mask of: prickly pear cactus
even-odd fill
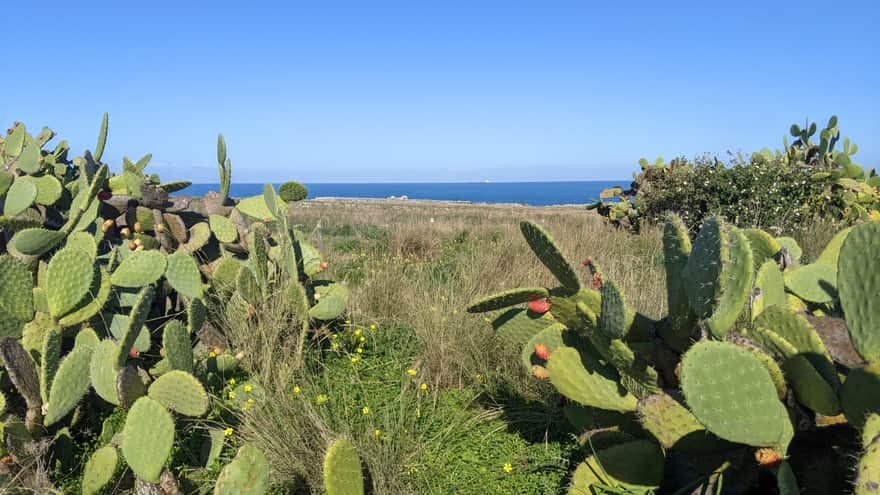
[[[239,450],[235,458],[225,466],[218,477],[214,490],[214,495],[234,495],[247,493],[257,495],[267,493],[269,485],[269,465],[262,451],[251,445],[244,445]]]
[[[119,460],[117,449],[113,446],[104,446],[94,452],[87,462],[84,469],[82,481],[82,491],[83,495],[99,495],[107,485],[113,480]]]
[[[364,495],[364,482],[360,459],[352,443],[348,439],[341,438],[334,441],[327,450],[324,461],[324,489],[328,495]]]
[[[138,399],[129,411],[122,434],[121,450],[126,462],[138,477],[150,483],[158,483],[161,473],[173,447],[175,432],[174,420],[171,415],[158,401],[146,396]]]
[[[162,375],[151,384],[148,390],[148,395],[169,409],[184,415],[196,417],[204,415],[208,408],[208,396],[202,384],[197,379],[187,372],[179,370],[173,370]]]

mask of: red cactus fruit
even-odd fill
[[[543,314],[549,311],[551,307],[551,304],[549,300],[545,298],[536,299],[529,301],[528,306],[528,310],[534,313]]]
[[[592,281],[592,285],[594,289],[601,289],[602,285],[602,278],[601,273],[594,273]]]
[[[104,190],[100,190],[97,196],[100,201],[106,201],[112,198],[112,194],[110,191]]]
[[[134,358],[138,358],[140,353],[136,348],[131,348],[128,353],[130,357]]]
[[[322,271],[328,268],[329,267],[329,263],[325,261],[322,261],[319,265],[319,271]]]
[[[582,261],[582,265],[585,267],[587,267],[591,265],[592,264],[592,260],[591,257],[587,257]]]
[[[775,450],[771,448],[760,448],[755,453],[755,458],[759,465],[763,467],[773,467],[778,465],[783,459],[781,455]]]
[[[544,367],[539,365],[532,365],[532,375],[541,380],[545,380],[545,379],[549,378],[549,374],[548,370]]]
[[[546,344],[542,343],[536,343],[534,350],[535,355],[540,359],[544,361],[548,360],[550,356],[550,349]]]

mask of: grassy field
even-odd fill
[[[601,266],[606,276],[618,282],[634,308],[651,317],[662,315],[666,308],[661,232],[653,229],[635,236],[605,225],[602,219],[579,208],[355,200],[298,202],[290,211],[295,224],[325,252],[331,266],[324,276],[349,283],[352,295],[349,315],[343,326],[316,330],[307,372],[296,372],[291,362],[296,338],[284,330],[292,325],[282,306],[261,308],[256,323],[228,322],[226,326],[235,348],[244,349],[255,380],[266,390],[265,406],[244,414],[239,434],[243,440],[254,442],[267,453],[276,480],[291,480],[280,492],[295,491],[301,477],[311,486],[321,486],[321,455],[328,440],[343,434],[353,439],[365,463],[374,493],[563,493],[569,471],[587,454],[562,414],[560,400],[551,387],[527,376],[519,362],[519,349],[507,348],[494,334],[487,316],[465,313],[466,304],[480,296],[521,285],[553,285],[552,277],[530,252],[519,231],[519,220],[531,219],[548,228],[571,260],[590,258]],[[811,246],[825,245],[821,228],[799,239],[811,257]]]

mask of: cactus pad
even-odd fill
[[[872,413],[880,413],[880,362],[875,362],[862,367],[852,369],[839,391],[841,405],[849,423],[858,429],[863,426],[867,416]]]
[[[116,377],[116,391],[120,407],[125,410],[129,410],[138,399],[146,394],[146,389],[143,380],[137,367],[131,365],[127,365],[118,371]]]
[[[635,314],[627,305],[620,290],[613,281],[605,281],[601,288],[601,315],[598,320],[598,331],[605,337],[609,339],[623,339],[632,324]]]
[[[521,358],[526,370],[531,372],[534,365],[546,366],[546,362],[540,358],[535,353],[536,345],[540,344],[546,346],[551,355],[556,349],[565,345],[563,338],[563,334],[566,330],[565,326],[559,323],[554,323],[546,326],[534,335],[526,342],[522,346]]]
[[[111,281],[114,286],[133,288],[139,288],[154,283],[162,276],[166,269],[166,256],[160,252],[155,250],[143,250],[129,253],[111,275]]]
[[[26,266],[16,259],[7,255],[1,255],[0,260],[0,312],[4,312],[16,319],[23,321],[30,321],[34,315],[34,303],[32,295],[33,281],[31,273]]]
[[[664,393],[659,393],[639,400],[638,411],[641,425],[656,438],[664,449],[669,449],[679,446],[680,442],[687,441],[688,437],[705,436],[705,428],[690,411],[670,396]]]
[[[784,280],[783,275],[776,262],[767,260],[763,263],[758,270],[755,280],[755,286],[760,293],[753,294],[752,309],[752,314],[753,318],[757,316],[766,309],[773,306],[780,306],[787,307]]]
[[[682,273],[692,250],[691,244],[687,229],[679,216],[674,214],[669,214],[664,224],[663,245],[669,318],[674,334],[683,337],[689,337],[693,330],[696,319],[690,306],[684,284]]]
[[[192,299],[187,307],[187,329],[190,334],[193,334],[201,330],[207,318],[207,308],[201,299]]]
[[[860,356],[869,362],[880,361],[880,320],[880,305],[877,304],[876,297],[880,289],[880,222],[868,222],[854,227],[846,237],[840,250],[838,265],[838,287],[841,305],[853,345]]]
[[[267,492],[269,485],[269,465],[262,451],[251,445],[244,445],[239,450],[235,458],[224,467],[217,479],[213,495],[235,495],[248,493],[257,494],[262,494]]]
[[[149,397],[145,396],[137,400],[127,415],[123,431],[121,448],[123,456],[131,469],[140,478],[151,483],[158,483],[163,468],[170,455],[174,443],[175,431],[174,421],[171,415],[160,403]]]
[[[99,312],[107,302],[111,294],[112,286],[109,273],[102,267],[97,270],[90,290],[76,308],[58,320],[59,324],[64,327],[76,325],[88,320]]]
[[[82,346],[74,349],[62,360],[53,379],[44,421],[46,426],[52,425],[70,412],[88,391],[90,383],[89,376],[89,366],[93,351],[92,347]]]
[[[617,371],[601,363],[598,356],[586,349],[579,351],[570,347],[561,347],[552,352],[547,365],[551,382],[561,394],[583,405],[621,412],[635,411],[637,407],[637,399],[620,385]]]
[[[776,239],[777,243],[789,253],[793,262],[793,266],[797,266],[803,255],[801,247],[798,244],[796,240],[791,237],[777,237]]]
[[[211,240],[211,229],[207,222],[201,222],[194,224],[189,230],[188,241],[184,244],[179,247],[182,251],[192,253],[204,247]]]
[[[853,227],[848,227],[838,232],[826,245],[826,246],[817,258],[816,257],[815,263],[826,264],[836,268],[838,265],[840,252],[843,244]]]
[[[21,177],[17,180],[24,180],[33,183],[37,190],[37,194],[34,201],[38,204],[49,206],[57,202],[61,197],[63,190],[62,186],[58,179],[51,175],[45,175],[37,177],[33,176]]]
[[[75,248],[65,248],[55,253],[48,265],[46,281],[46,293],[49,311],[51,315],[57,318],[63,316],[75,308],[89,291],[96,274],[94,265],[87,253]]]
[[[549,297],[549,291],[541,287],[531,287],[527,288],[519,288],[506,291],[483,298],[479,299],[468,306],[467,311],[471,313],[478,313],[506,308],[518,304],[528,302],[532,300]]]
[[[242,199],[236,206],[239,212],[247,216],[261,221],[266,218],[275,219],[275,213],[269,209],[263,195],[259,195]]]
[[[182,251],[178,251],[167,257],[167,267],[165,271],[165,276],[168,282],[176,291],[189,299],[201,298],[204,294],[202,280],[198,265],[192,255]]]
[[[554,323],[554,319],[550,313],[538,314],[532,313],[522,308],[514,308],[505,312],[493,321],[492,325],[499,338],[515,346],[523,346],[534,336],[543,329]]]
[[[574,269],[564,257],[551,236],[542,228],[533,222],[520,222],[520,227],[523,235],[532,250],[538,258],[553,274],[562,285],[570,289],[580,289],[580,282]]]
[[[7,336],[0,343],[0,359],[4,364],[10,380],[19,392],[25,399],[29,410],[40,411],[42,404],[38,374],[36,366],[28,353],[16,339]]]
[[[349,295],[348,289],[345,285],[338,283],[333,283],[329,285],[316,287],[315,291],[320,297],[319,301],[309,310],[309,316],[314,319],[323,320],[331,320],[342,316],[348,303]]]
[[[59,328],[51,327],[46,329],[41,346],[40,359],[40,374],[39,372],[41,398],[44,403],[48,402],[53,379],[58,369],[62,344],[62,334]]]
[[[66,242],[65,247],[67,247],[79,249],[87,254],[94,261],[97,255],[97,243],[94,236],[87,232],[76,232],[68,236]]]
[[[735,323],[748,301],[752,286],[754,270],[753,256],[748,241],[739,229],[731,226],[729,230],[729,258],[722,261],[723,267],[722,271],[721,292],[712,316],[706,321],[706,325],[711,333],[717,338],[723,336]]]
[[[51,230],[40,228],[29,228],[15,232],[12,241],[12,247],[21,254],[31,256],[39,256],[47,252],[52,249],[62,241],[66,236],[64,232]]]
[[[328,495],[364,495],[364,483],[360,459],[357,452],[352,444],[348,439],[341,438],[336,440],[329,446],[324,459],[324,489]]]
[[[166,324],[163,333],[163,347],[165,351],[165,356],[172,368],[190,373],[193,371],[193,355],[189,332],[185,326],[180,321],[172,320]]]
[[[151,384],[148,391],[148,395],[169,409],[184,415],[195,417],[202,416],[208,409],[208,396],[203,386],[197,379],[187,372],[179,370],[172,370],[162,375]]]
[[[792,433],[787,411],[777,397],[777,392],[769,373],[760,360],[747,350],[730,343],[704,341],[696,344],[684,355],[681,364],[681,387],[690,408],[694,414],[707,429],[722,439],[759,447],[772,446],[786,450]]]
[[[22,213],[33,204],[37,196],[37,187],[31,182],[19,179],[14,181],[12,185],[7,192],[4,207],[4,215],[13,217]]]
[[[148,317],[155,294],[155,289],[151,284],[140,291],[131,311],[127,327],[119,343],[119,351],[116,364],[117,368],[123,367],[128,359],[128,355]]]
[[[755,325],[772,331],[786,340],[802,355],[810,362],[827,382],[836,390],[839,384],[837,372],[823,341],[817,332],[805,317],[783,306],[777,306],[766,309],[755,321]]]
[[[111,340],[103,340],[95,347],[89,367],[89,374],[92,385],[96,392],[101,398],[110,403],[115,405],[119,405],[118,397],[116,387],[116,380],[118,367],[116,363],[119,352],[119,348],[117,344]]]
[[[759,266],[768,261],[775,261],[778,257],[781,246],[770,234],[760,229],[746,229],[742,231],[747,238],[753,252],[755,265]]]
[[[209,223],[211,230],[218,241],[225,243],[232,243],[238,240],[238,231],[234,223],[226,217],[220,215],[212,214],[209,217]]]
[[[594,493],[599,485],[626,489],[626,493],[642,493],[647,490],[658,488],[663,478],[665,458],[662,451],[658,445],[649,440],[634,440],[623,443],[619,443],[597,451],[578,466],[573,475],[568,495],[582,495]]]
[[[814,263],[787,270],[784,274],[785,284],[788,289],[803,300],[816,303],[826,303],[837,299],[837,269],[833,265],[821,263]]]
[[[93,453],[87,462],[84,469],[82,481],[82,495],[98,495],[102,493],[104,488],[112,481],[118,464],[119,458],[118,453],[116,448],[112,446],[104,446]]]

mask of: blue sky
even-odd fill
[[[32,128],[50,125],[78,151],[93,147],[102,111],[110,112],[111,128],[105,159],[118,167],[122,156],[154,155],[152,169],[164,178],[216,182],[214,155],[216,132],[226,134],[235,182],[295,179],[311,182],[625,179],[637,168],[638,157],[687,155],[778,147],[790,124],[808,117],[823,124],[831,113],[839,114],[842,131],[861,147],[856,162],[880,168],[880,62],[876,32],[880,19],[878,2],[673,2],[428,2],[147,2],[148,7],[124,6],[119,2],[27,2],[3,10],[0,121],[22,120]]]

